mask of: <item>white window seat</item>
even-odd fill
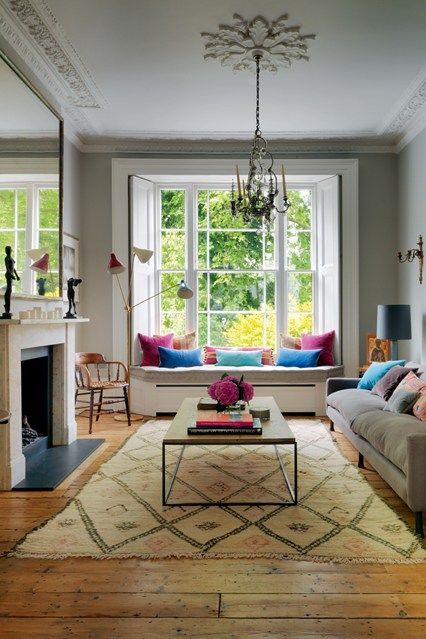
[[[201,397],[207,395],[206,387],[224,373],[237,376],[244,375],[245,380],[255,385],[255,396],[273,396],[282,412],[289,413],[313,413],[317,415],[325,415],[326,380],[330,377],[339,377],[344,375],[344,366],[323,366],[303,369],[290,367],[265,366],[259,367],[239,367],[207,365],[197,367],[161,368],[152,366],[142,367],[131,366],[131,408],[133,412],[151,416],[161,413],[176,413],[184,397]]]

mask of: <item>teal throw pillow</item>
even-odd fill
[[[358,389],[371,390],[380,379],[392,368],[397,365],[404,366],[406,360],[397,360],[380,363],[378,362],[373,362],[369,367],[360,380],[358,384]]]
[[[398,391],[397,389],[393,394],[383,409],[384,410],[397,413],[410,413],[416,401],[420,394],[419,392],[415,391],[402,390]]]
[[[230,350],[218,350],[216,352],[217,362],[216,366],[234,366],[238,367],[243,366],[254,366],[258,367],[263,366],[261,362],[262,358],[263,350],[246,351]]]
[[[322,349],[303,349],[299,350],[284,348],[280,348],[279,351],[276,366],[294,367],[301,368],[309,368],[317,366]]]

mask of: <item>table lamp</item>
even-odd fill
[[[411,339],[411,320],[410,305],[403,305],[393,304],[391,305],[378,305],[377,310],[377,338],[382,339],[389,339],[391,343],[391,360],[398,360],[398,340]]]

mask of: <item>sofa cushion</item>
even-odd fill
[[[398,391],[414,391],[419,393],[419,396],[413,407],[413,414],[422,421],[426,422],[426,381],[418,378],[415,374],[410,372],[401,382],[398,386],[395,392]]]
[[[347,389],[334,392],[327,396],[327,404],[340,412],[350,426],[355,418],[364,413],[375,409],[382,410],[385,405],[385,401],[377,395],[373,395],[370,391],[363,390],[357,388],[353,389]]]
[[[194,349],[182,349],[166,348],[159,345],[158,349],[160,360],[160,368],[197,367],[203,365],[202,358],[202,348]]]
[[[398,390],[400,391],[395,391],[386,404],[383,410],[391,412],[400,413],[411,413],[414,405],[419,396],[419,393],[415,391],[410,391]]]
[[[160,346],[168,348],[172,348],[174,333],[161,336],[149,336],[139,333],[138,336],[142,352],[142,357],[141,366],[159,366],[160,358],[158,348]]]
[[[415,434],[426,433],[426,424],[420,421],[414,417],[406,414],[398,414],[389,412],[374,410],[363,414],[357,417],[351,425],[351,430],[359,436],[366,440],[378,451],[388,459],[403,472],[407,474],[407,439],[408,435]]]

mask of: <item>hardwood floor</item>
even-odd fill
[[[168,637],[219,638],[305,638],[320,637],[353,639],[367,637],[394,639],[426,636],[426,565],[345,565],[273,560],[179,560],[147,561],[134,559],[97,561],[88,559],[50,560],[17,559],[2,557],[0,561],[0,637],[41,639],[70,637],[89,638],[163,639]],[[54,492],[18,492],[0,493],[0,550],[7,551],[26,533],[62,509],[129,433],[127,426],[104,415],[94,429],[94,435],[104,437],[108,442],[94,460]],[[410,526],[414,526],[413,514],[373,470],[367,468],[362,471],[372,486],[394,507]],[[358,454],[337,430],[336,437],[343,453],[356,464]],[[87,419],[79,418],[79,436],[86,436],[88,429]]]

